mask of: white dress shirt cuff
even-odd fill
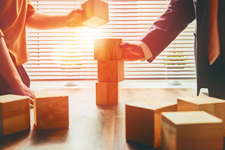
[[[3,37],[4,35],[2,31],[1,30],[0,28],[0,37]]]
[[[147,45],[143,42],[141,41],[137,41],[137,44],[141,46],[143,51],[144,55],[145,58],[141,59],[141,61],[144,61],[152,57],[152,54],[150,50]]]

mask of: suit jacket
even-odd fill
[[[195,37],[195,51],[194,49],[195,57],[196,72],[197,84],[197,95],[199,94],[200,88],[208,88],[211,86],[207,83],[210,79],[209,72],[209,62],[207,54],[208,32],[207,21],[208,23],[208,4],[207,0],[171,0],[171,1],[165,13],[157,19],[157,21],[152,25],[147,34],[140,39],[149,47],[153,55],[152,59],[147,60],[150,62],[154,60],[156,56],[157,56],[178,36],[180,32],[184,30],[190,22],[191,23],[196,17],[196,32],[194,33]],[[224,4],[223,0],[220,1]]]

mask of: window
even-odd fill
[[[98,38],[107,38],[111,37],[116,38],[122,38],[123,41],[134,42],[141,38],[147,32],[151,25],[165,10],[170,1],[166,0],[150,0],[146,1],[132,0],[103,0],[109,4],[109,23],[106,24],[96,29],[87,27],[75,28],[65,28],[50,30],[41,30],[27,29],[27,44],[29,55],[29,62],[24,65],[32,81],[33,80],[88,80],[97,79],[97,62],[93,56],[94,49],[93,48],[93,39]],[[125,62],[125,79],[195,79],[194,46],[194,36],[193,36],[195,25],[194,21],[151,63],[144,61]],[[73,9],[78,8],[87,0],[31,0],[32,3],[36,10],[44,13],[53,14],[66,14]]]

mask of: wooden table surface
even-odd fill
[[[196,91],[188,88],[150,88],[142,89],[138,89],[119,89],[119,104],[116,106],[97,106],[95,103],[95,89],[48,89],[46,90],[57,92],[63,92],[69,96],[69,120],[70,124],[68,128],[45,130],[36,130],[34,125],[33,116],[33,109],[31,109],[31,129],[3,137],[0,137],[0,149],[39,149],[43,150],[47,149],[52,150],[110,150],[116,150],[139,149],[143,150],[152,148],[132,142],[125,141],[125,103],[135,101],[148,99],[153,100],[177,102],[177,97],[196,95]]]

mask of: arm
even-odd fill
[[[193,0],[171,0],[171,1],[165,13],[158,18],[156,22],[152,25],[146,35],[143,36],[140,40],[145,43],[148,47],[152,54],[152,57],[147,60],[151,62],[179,35],[181,31],[183,31],[187,26],[190,23],[195,19],[195,13],[194,9]],[[132,44],[125,47],[123,43],[122,42],[121,47],[123,50],[124,56],[124,60],[127,60],[127,57],[134,58],[134,60],[136,56],[129,54],[134,52],[135,51],[143,54],[143,50],[139,48],[137,44]],[[141,59],[140,56],[139,59]]]
[[[34,12],[32,15],[27,18],[26,22],[26,26],[30,28],[41,29],[41,30],[54,29],[64,27],[77,27],[81,26],[81,15],[83,12],[83,10],[79,9],[75,9],[77,10],[72,10],[71,12],[66,15],[51,15],[43,14],[38,12]]]
[[[7,48],[3,37],[1,35],[0,38],[0,73],[2,76],[4,78],[11,88],[11,89],[14,94],[28,96],[32,99],[33,97],[34,92],[25,85],[22,81],[19,74],[18,73],[12,61]]]

